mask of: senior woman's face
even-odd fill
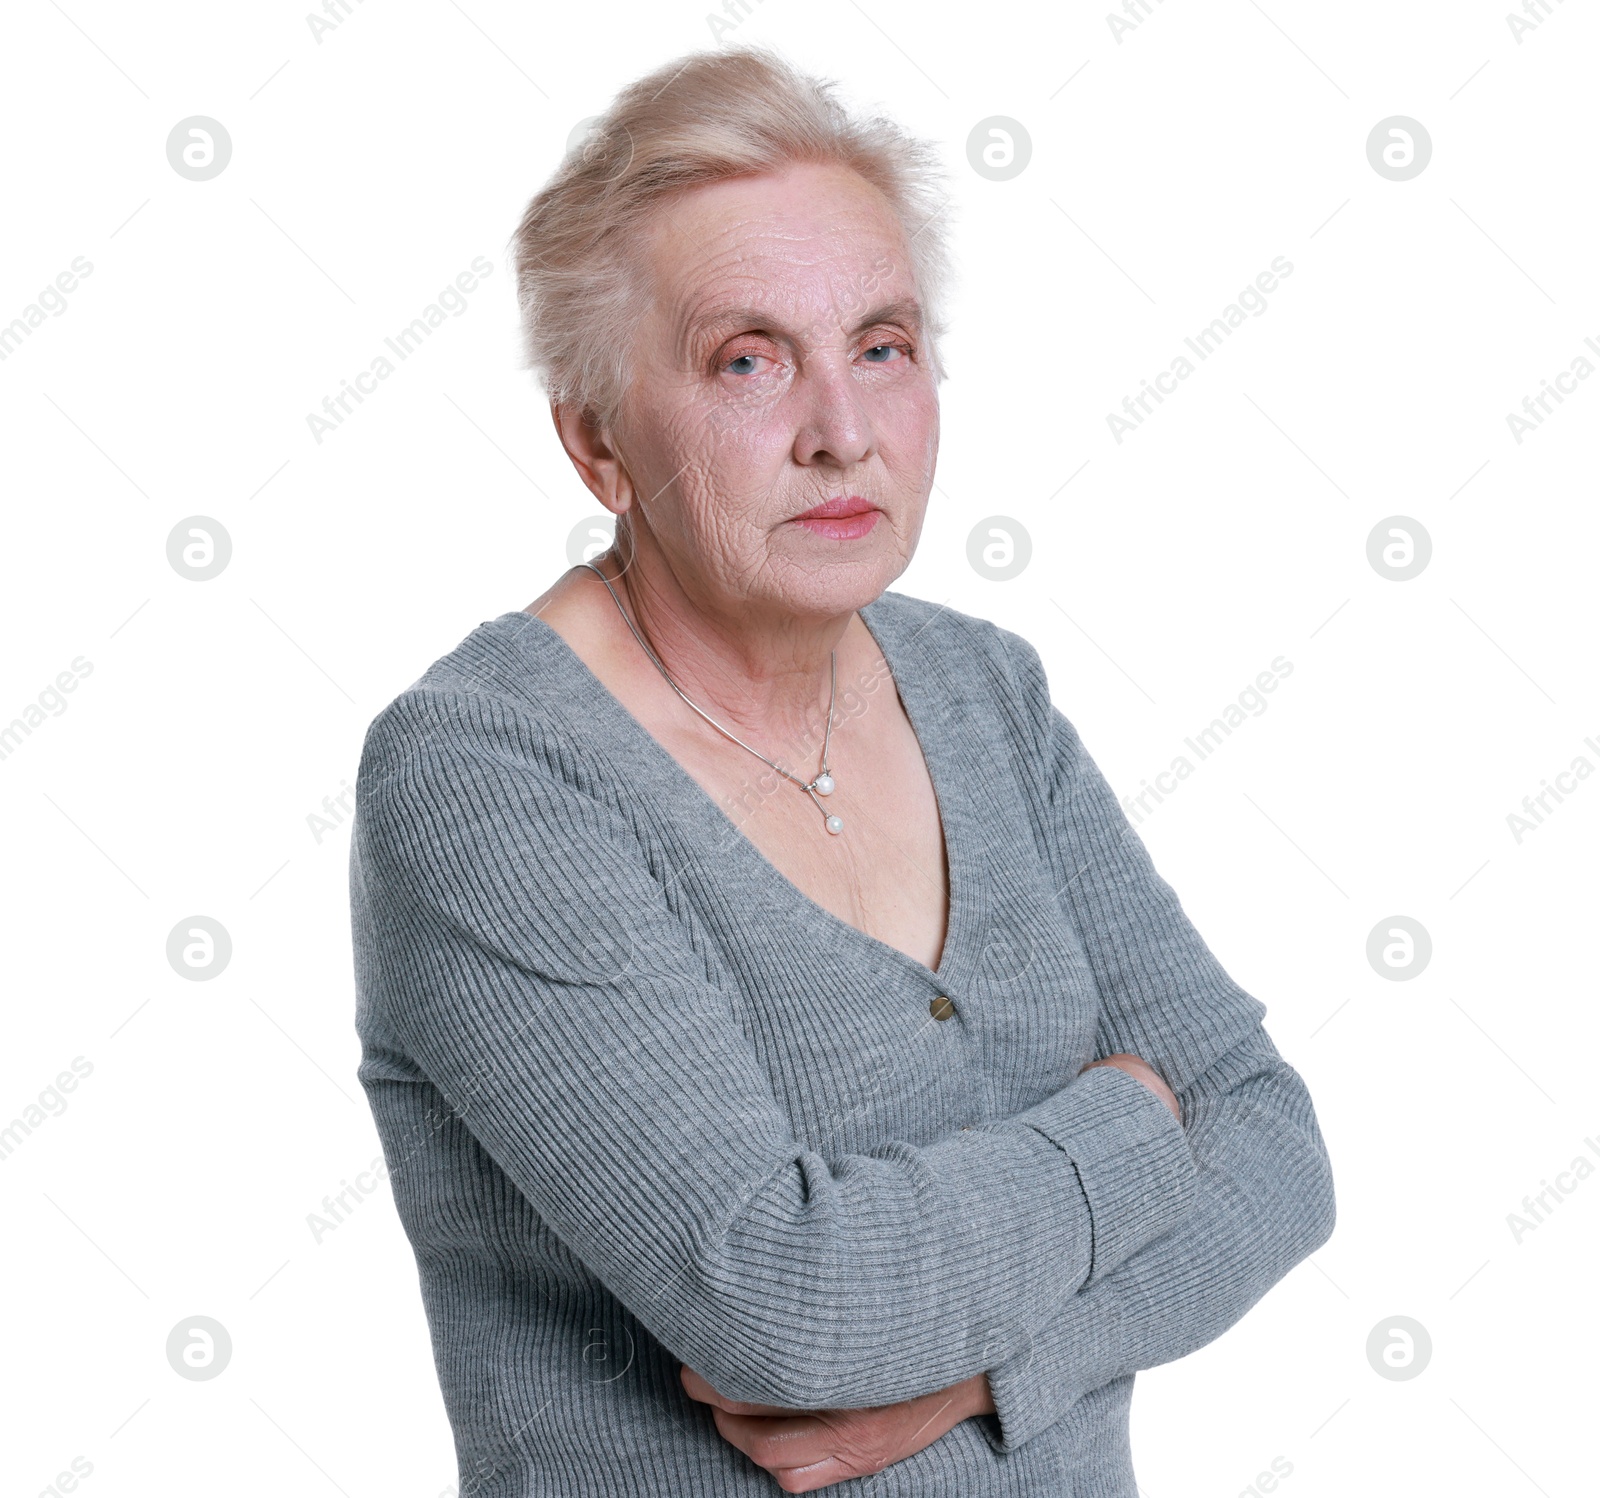
[[[616,437],[648,525],[687,593],[712,606],[735,600],[780,612],[828,615],[855,609],[874,599],[909,563],[921,528],[937,452],[938,405],[906,243],[886,198],[854,172],[808,164],[771,175],[712,184],[679,198],[658,215],[643,250],[652,310],[636,332],[633,373]],[[855,515],[797,519],[828,503]]]

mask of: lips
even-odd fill
[[[863,514],[877,508],[859,496],[851,495],[833,498],[793,518],[799,520],[830,518]]]
[[[875,526],[881,514],[878,508],[860,496],[850,495],[833,498],[793,518],[793,522],[819,536],[836,540],[853,540],[867,535]]]

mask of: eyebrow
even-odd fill
[[[685,331],[684,342],[686,347],[725,326],[743,324],[760,331],[785,331],[774,320],[770,310],[750,307],[737,307],[719,310],[691,321]],[[900,298],[872,308],[850,331],[854,337],[879,323],[903,323],[920,333],[924,316],[920,304],[915,298]]]

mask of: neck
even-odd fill
[[[672,566],[651,537],[628,537],[620,527],[618,545],[595,561],[645,641],[677,686],[700,708],[732,730],[757,735],[756,746],[809,743],[825,721],[830,693],[830,656],[841,649],[855,614],[816,616],[775,611],[745,597],[719,595],[711,580],[688,576]]]

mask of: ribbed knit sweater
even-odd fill
[[[890,592],[860,612],[891,671],[840,688],[841,709],[897,687],[924,753],[944,828],[951,882],[949,930],[937,971],[844,922],[797,889],[541,619],[515,611],[484,622],[379,714],[368,730],[359,772],[350,869],[361,1069],[418,1275],[465,1498],[704,1498],[778,1493],[776,1480],[727,1442],[678,1380],[685,1362],[728,1397],[804,1409],[877,1406],[945,1388],[987,1370],[995,1405],[884,1472],[828,1488],[842,1498],[1136,1498],[1127,1419],[1135,1374],[1214,1340],[1333,1230],[1330,1164],[1306,1088],[1262,1028],[1265,1006],[1228,977],[1162,878],[1050,690],[1035,649],[994,624]],[[1153,1092],[1118,1068],[1083,1066],[1116,1051],[1143,1056],[1178,1094],[1181,1124]]]

